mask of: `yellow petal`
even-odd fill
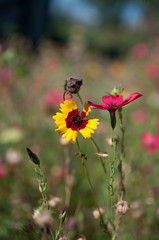
[[[87,117],[88,114],[91,110],[90,106],[87,101],[86,103],[85,101],[84,109],[83,107],[83,112],[87,113],[86,114]]]
[[[88,121],[88,122],[86,126],[87,127],[92,129],[96,129],[98,127],[96,126],[100,124],[99,121],[98,123],[99,119],[91,119],[89,120]]]
[[[64,101],[64,104],[60,104],[61,109],[60,109],[63,113],[67,115],[70,111],[77,109],[77,106],[75,102],[73,101],[75,100],[68,100]]]
[[[65,126],[60,126],[59,128],[54,131],[59,132],[60,135],[64,135],[62,134],[66,133],[67,129]]]
[[[69,142],[71,140],[75,141],[77,136],[77,131],[74,131],[70,128],[69,127],[65,133],[64,135],[63,133],[63,137],[66,137],[66,140]]]
[[[80,133],[83,135],[84,138],[91,138],[91,133],[90,132],[92,131],[93,134],[94,131],[92,129],[84,128],[85,129],[79,130]],[[90,130],[91,130],[91,131]]]

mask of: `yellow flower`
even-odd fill
[[[91,110],[89,104],[86,102],[84,106],[83,111],[81,114],[79,112],[76,103],[73,101],[75,100],[67,100],[62,104],[60,104],[61,109],[59,110],[62,112],[57,112],[53,117],[54,120],[57,128],[58,129],[54,130],[64,137],[66,137],[66,138],[68,142],[71,140],[76,141],[77,135],[77,129],[82,134],[84,138],[91,138],[91,133],[94,133],[94,130],[92,129],[96,129],[99,123],[98,120],[100,119],[83,120],[88,114]]]

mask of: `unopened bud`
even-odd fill
[[[105,211],[103,208],[99,208],[99,210],[97,209],[96,208],[93,212],[93,216],[95,219],[99,219],[101,215],[104,215]],[[100,213],[99,211],[100,209]]]
[[[117,87],[114,87],[111,93],[111,95],[116,96],[121,95],[119,94],[123,94],[122,93],[124,89],[125,88],[121,88],[121,86]]]
[[[99,157],[106,158],[109,156],[106,152],[103,153],[101,152],[95,154],[99,156]]]
[[[116,205],[117,210],[118,212],[123,214],[127,213],[130,208],[129,207],[127,201],[122,200],[118,201],[118,203]]]
[[[61,224],[65,221],[66,215],[66,211],[67,210],[63,209],[60,214],[59,216],[59,220]]]
[[[62,201],[61,198],[57,197],[53,197],[49,200],[48,205],[52,208],[53,208],[59,205],[61,202]]]

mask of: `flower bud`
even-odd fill
[[[118,203],[116,204],[117,210],[118,212],[123,214],[127,213],[130,208],[129,207],[127,201],[122,200],[118,201]]]
[[[99,157],[106,158],[109,156],[106,152],[103,153],[101,152],[95,154],[99,156]]]
[[[70,94],[72,97],[72,94],[74,94],[78,93],[82,84],[82,80],[77,79],[73,78],[68,79],[70,80],[66,80],[64,87],[65,93],[64,91],[64,95],[63,97],[65,101],[65,94]]]
[[[121,86],[117,87],[114,87],[111,93],[111,95],[116,96],[118,96],[120,93],[121,95],[124,89],[122,88],[121,87]]]
[[[59,216],[59,220],[61,224],[65,221],[66,215],[66,211],[67,210],[63,209],[60,214]]]

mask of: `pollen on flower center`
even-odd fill
[[[82,119],[80,115],[76,114],[74,114],[76,115],[72,117],[72,122],[75,126],[79,127],[81,124],[82,123]]]

